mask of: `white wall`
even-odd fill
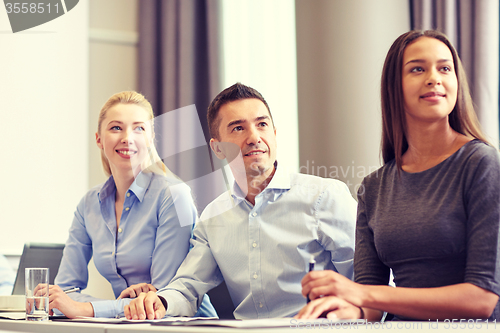
[[[380,81],[383,64],[388,49],[397,36],[410,29],[410,22],[408,1],[394,0],[313,0],[296,0],[297,24],[298,94],[299,115],[300,161],[301,172],[327,177],[340,179],[346,182],[353,194],[355,194],[364,176],[380,166],[379,151],[381,134]]]
[[[238,0],[222,0],[223,58],[223,84],[224,88],[238,82],[248,85],[258,90],[264,97],[268,103],[277,129],[278,159],[280,166],[294,172],[298,171],[298,131],[297,98],[296,48],[295,35],[295,6],[294,1],[286,0]]]
[[[0,9],[0,92],[2,129],[0,133],[0,140],[3,144],[0,170],[3,180],[0,195],[0,210],[2,216],[0,220],[0,253],[20,255],[25,242],[65,242],[76,205],[87,189],[88,179],[87,137],[88,117],[88,1],[82,0],[70,11],[58,18],[40,26],[18,33],[12,33],[6,11]]]
[[[102,170],[100,152],[95,143],[95,133],[97,129],[98,114],[102,106],[111,95],[120,91],[137,89],[137,73],[138,53],[137,49],[138,37],[138,0],[90,0],[89,17],[89,80],[90,84],[89,103],[89,128],[88,132],[89,154],[89,188],[104,182],[107,178]]]

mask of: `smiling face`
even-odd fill
[[[440,41],[434,38],[424,36],[417,39],[406,47],[403,57],[402,80],[406,118],[407,124],[416,121],[430,122],[443,121],[448,121],[448,116],[452,111],[455,106],[457,99],[457,95],[458,83],[452,55],[448,47]]]
[[[237,146],[241,152],[247,177],[263,176],[266,178],[270,176],[274,169],[274,163],[276,160],[276,131],[272,122],[269,111],[264,104],[259,99],[249,98],[234,101],[227,103],[220,107],[218,116],[220,120],[219,129],[219,139],[211,139],[211,146],[218,157],[223,158],[237,155],[230,151],[232,146]],[[217,144],[221,142],[234,144],[233,145]]]
[[[149,147],[152,140],[152,132],[150,118],[147,112],[140,106],[133,104],[117,104],[107,110],[106,115],[100,127],[100,133],[96,133],[96,141],[97,145],[103,152],[109,162],[112,175],[123,172],[127,173],[132,172],[136,176],[141,170],[141,164],[147,156]]]

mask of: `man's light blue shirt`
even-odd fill
[[[201,296],[224,280],[227,286],[235,308],[234,314],[236,318],[264,318],[293,316],[306,304],[306,300],[301,294],[301,280],[307,272],[310,255],[314,255],[317,270],[329,269],[334,270],[351,279],[353,275],[354,236],[356,213],[356,203],[345,184],[339,181],[301,174],[287,174],[278,168],[271,182],[255,199],[255,206],[248,202],[236,182],[233,187],[233,191],[224,193],[207,206],[194,230],[193,247],[170,284],[157,293],[168,301],[167,316],[192,316],[201,302]]]
[[[158,289],[167,285],[176,272],[189,250],[193,224],[197,219],[197,212],[192,199],[190,188],[178,180],[150,173],[140,173],[127,192],[118,229],[115,211],[115,199],[116,187],[112,176],[104,183],[90,190],[82,199],[77,207],[55,284],[64,289],[78,287],[82,290],[87,287],[88,277],[87,265],[92,255],[96,267],[100,274],[110,282],[116,298],[129,286],[140,283],[150,283]],[[124,316],[124,306],[130,303],[130,298],[115,300],[104,300],[80,293],[70,293],[70,297],[77,301],[92,303],[95,317],[107,317]],[[215,311],[209,302],[208,297],[200,315],[209,316],[216,316]],[[179,215],[191,219],[189,224],[181,223]]]

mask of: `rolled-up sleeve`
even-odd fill
[[[195,226],[193,239],[191,240],[193,247],[179,268],[176,275],[169,285],[159,291],[158,295],[164,297],[168,303],[167,316],[193,316],[201,304],[205,293],[220,284],[223,280],[222,275],[213,256],[205,234],[203,223],[199,223]]]
[[[356,209],[356,202],[350,193],[346,185],[339,181],[334,181],[320,195],[315,205],[315,209],[318,226],[318,235],[319,241],[325,250],[329,251],[331,255],[331,260],[337,272],[353,280],[354,237],[355,233]]]

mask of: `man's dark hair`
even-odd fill
[[[207,118],[210,135],[210,137],[219,140],[220,138],[219,132],[220,120],[218,114],[221,107],[227,103],[239,100],[255,98],[263,102],[269,112],[274,127],[274,122],[268,105],[262,95],[256,90],[248,86],[239,83],[239,82],[225,89],[215,97],[209,106],[207,112]]]

